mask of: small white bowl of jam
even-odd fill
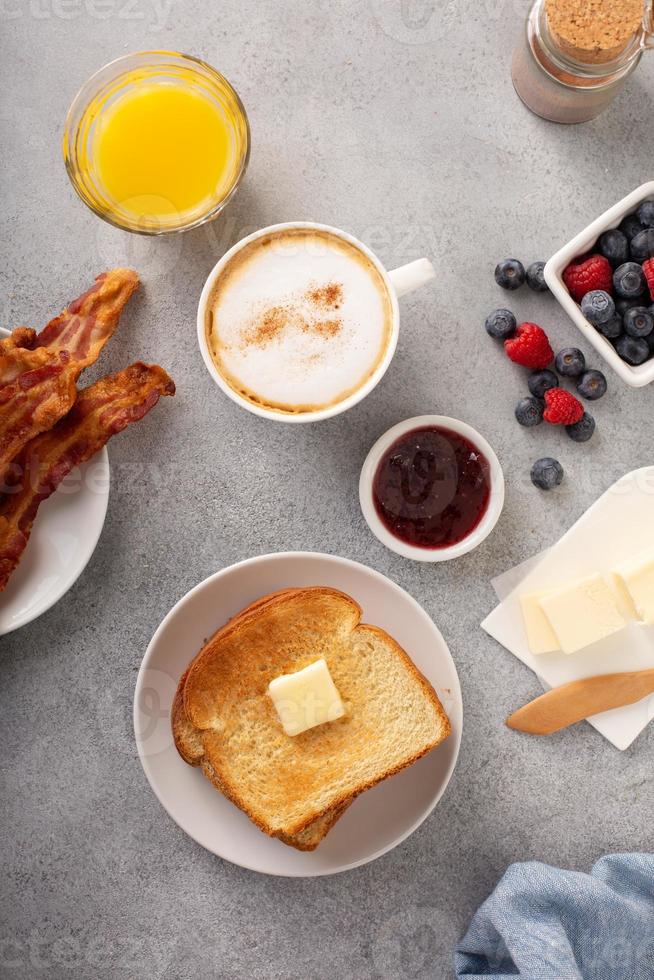
[[[489,443],[470,425],[452,418],[435,415],[426,415],[408,419],[394,426],[378,439],[368,454],[361,471],[359,490],[362,512],[373,534],[388,548],[401,556],[419,561],[438,562],[456,558],[474,549],[490,534],[501,514],[504,502],[504,478],[498,458]]]

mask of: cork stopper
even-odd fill
[[[544,0],[549,30],[553,40],[564,53],[578,61],[590,64],[601,64],[613,61],[623,52],[640,28],[644,13],[644,0]]]

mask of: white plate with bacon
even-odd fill
[[[133,270],[115,269],[101,274],[89,289],[73,301],[40,332],[23,326],[0,335],[0,636],[26,624],[51,607],[70,589],[90,559],[103,527],[109,495],[109,462],[105,445],[112,436],[144,417],[163,395],[174,395],[174,383],[161,367],[138,362],[89,384],[78,383],[84,369],[94,363],[117,327],[122,310],[139,283]]]
[[[0,596],[0,635],[4,635],[30,622],[53,606],[73,585],[86,566],[94,551],[103,527],[109,499],[110,470],[108,453],[105,446],[95,457],[74,470],[64,479],[55,493],[42,504],[23,558]],[[0,328],[0,339],[9,336],[10,331]]]

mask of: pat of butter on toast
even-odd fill
[[[268,692],[274,704],[284,731],[290,736],[295,736],[314,727],[336,720],[345,714],[345,708],[327,667],[326,661],[322,658],[299,671],[273,679],[268,686]]]

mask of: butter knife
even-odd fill
[[[546,735],[560,730],[598,713],[637,702],[654,692],[654,668],[637,671],[600,675],[564,684],[545,693],[516,711],[507,718],[506,725],[513,729],[537,735]]]

